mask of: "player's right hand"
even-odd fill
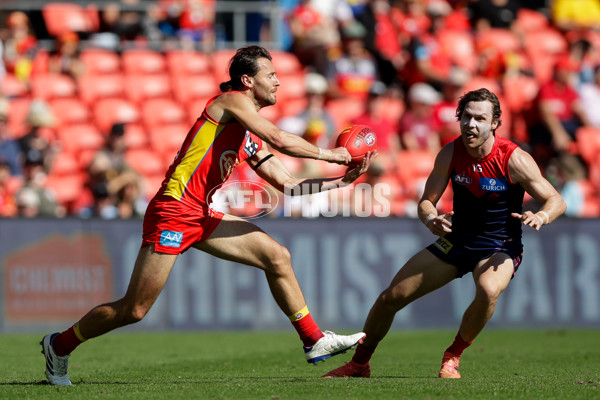
[[[333,163],[342,164],[346,164],[350,163],[351,159],[351,155],[345,147],[336,147],[338,148],[331,149],[331,159],[329,159],[325,158],[326,161]]]
[[[452,232],[452,224],[449,218],[453,217],[454,211],[450,211],[450,212],[436,216],[437,217],[427,224],[427,226],[433,234],[439,236],[443,236],[448,233]]]

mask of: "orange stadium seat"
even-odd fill
[[[525,49],[530,56],[534,57],[541,53],[552,54],[561,54],[567,51],[568,47],[568,42],[564,35],[559,31],[554,28],[548,28],[543,30],[529,32],[525,34],[524,43],[525,41]]]
[[[202,75],[179,75],[173,77],[173,90],[175,98],[180,102],[185,104],[195,99],[202,98],[209,98],[219,93],[220,93],[218,85],[212,74],[206,74]]]
[[[49,101],[49,104],[56,118],[58,127],[59,126],[69,125],[89,122],[91,117],[91,113],[87,105],[78,98],[58,98]]]
[[[280,85],[277,90],[277,94],[278,100],[285,101],[288,99],[306,98],[306,90],[305,77],[304,73],[300,72],[295,74],[286,75],[278,77],[280,82]]]
[[[549,21],[547,16],[543,13],[539,11],[526,8],[520,8],[517,12],[517,18],[516,16],[515,26],[520,30],[524,32],[540,31],[546,29],[549,25]]]
[[[600,128],[594,127],[588,127],[584,126],[577,129],[576,134],[576,140],[578,149],[580,155],[588,165],[592,165],[596,164],[600,166]]]
[[[472,90],[476,90],[482,88],[486,88],[499,96],[502,94],[502,89],[498,81],[494,79],[481,76],[473,76],[464,86],[462,90],[466,93],[467,92]]]
[[[74,154],[82,151],[89,150],[95,151],[103,147],[106,142],[106,138],[98,129],[95,125],[82,123],[84,124],[76,124],[64,127],[58,132],[61,143],[63,149]]]
[[[146,128],[149,129],[157,125],[161,125],[179,123],[188,123],[188,117],[186,111],[180,104],[175,101],[170,99],[159,98],[157,99],[150,99],[144,102],[141,106],[141,119]]]
[[[50,171],[51,174],[60,176],[69,175],[75,173],[79,170],[79,164],[75,155],[72,152],[62,151],[56,155],[52,163]]]
[[[154,74],[152,75],[136,75],[128,76],[124,81],[124,89],[126,98],[133,102],[138,103],[151,98],[168,98],[172,97],[171,84],[168,74]]]
[[[478,55],[475,50],[474,40],[472,34],[467,31],[447,29],[436,35],[439,40],[443,52],[449,56],[453,63],[472,72],[476,72],[478,61]]]
[[[69,208],[71,204],[77,201],[80,197],[83,191],[84,181],[84,175],[77,173],[69,175],[57,176],[50,174],[48,175],[44,186],[54,192],[58,203]]]
[[[517,35],[513,32],[507,29],[496,28],[492,28],[479,33],[475,38],[475,44],[478,51],[488,48],[496,48],[500,53],[513,52],[518,52],[521,48],[521,43]]]
[[[138,122],[140,118],[140,113],[138,108],[132,103],[124,99],[112,98],[114,99],[102,99],[97,101],[93,106],[93,114],[95,123],[102,133],[107,134],[115,123],[127,123]]]
[[[234,56],[236,51],[231,49],[221,49],[214,52],[210,55],[212,67],[213,74],[217,84],[229,80],[228,67],[230,59]]]
[[[27,96],[29,94],[29,90],[26,84],[22,81],[18,79],[15,75],[11,73],[7,73],[4,77],[0,83],[0,92],[5,96],[10,98]]]
[[[200,117],[205,107],[207,102],[211,98],[199,98],[191,101],[187,103],[186,107],[188,114],[188,123],[194,123],[198,117]]]
[[[325,107],[336,123],[337,130],[341,130],[351,123],[350,121],[359,116],[365,111],[365,102],[362,100],[350,98],[342,98],[338,99],[333,99],[327,102]]]
[[[16,137],[20,137],[26,133],[27,127],[25,123],[26,118],[30,107],[31,102],[31,98],[27,97],[23,97],[19,98],[13,99],[10,102],[8,120],[8,128],[12,135]]]
[[[143,176],[154,176],[164,174],[165,170],[164,162],[158,153],[148,149],[131,149],[126,151],[125,156],[125,160],[130,167]]]
[[[78,79],[78,89],[80,98],[88,104],[92,104],[100,99],[107,98],[120,98],[124,97],[124,76],[121,74],[108,74],[106,75],[84,75]]]
[[[397,175],[405,190],[405,197],[414,198],[419,197],[425,181],[432,169],[435,161],[436,154],[426,150],[414,151],[403,150],[398,153],[397,160]]]
[[[166,52],[166,60],[169,72],[172,76],[187,75],[195,75],[211,73],[211,63],[208,55],[207,54],[195,51],[181,50],[171,50]]]
[[[69,76],[62,74],[46,73],[48,74],[37,74],[31,77],[31,90],[33,98],[40,98],[46,100],[62,97],[74,97],[77,93],[77,86],[74,80]]]
[[[155,126],[150,129],[150,143],[155,152],[164,154],[163,160],[172,160],[179,149],[180,149],[183,142],[191,127],[189,124],[182,123],[170,124]]]
[[[141,124],[137,123],[131,123],[125,125],[124,136],[125,144],[128,149],[133,149],[146,148],[150,145],[149,139],[149,135],[146,130]]]
[[[133,49],[124,51],[121,56],[123,71],[127,74],[133,75],[136,74],[145,74],[168,73],[167,69],[165,56],[161,53],[157,51],[141,49]]]
[[[278,100],[277,107],[280,111],[282,117],[286,116],[295,116],[307,109],[308,103],[308,99],[305,97],[298,98],[290,99],[288,98],[283,101]]]
[[[58,37],[65,33],[72,32],[93,32],[98,29],[99,19],[96,7],[92,6],[85,8],[78,4],[70,3],[52,2],[42,6],[42,14],[48,33],[54,37]]]
[[[89,48],[81,51],[80,58],[85,67],[85,72],[88,74],[104,74],[121,73],[121,59],[117,53],[109,50],[96,48]]]
[[[270,53],[272,57],[272,62],[278,76],[279,77],[287,75],[299,73],[303,71],[303,67],[298,58],[295,54],[289,52],[278,50],[271,50]]]
[[[502,81],[502,86],[504,90],[504,98],[509,109],[513,112],[519,112],[523,110],[531,108],[540,88],[539,82],[535,78],[522,74],[514,76],[510,75],[505,76]]]

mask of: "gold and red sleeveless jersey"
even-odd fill
[[[238,122],[222,123],[211,118],[206,111],[208,105],[219,96],[215,96],[209,100],[203,112],[188,133],[174,161],[169,168],[157,194],[169,196],[191,207],[198,208],[204,208],[210,204],[212,196],[219,186],[227,180],[236,166],[256,154],[263,146],[262,140],[252,133],[248,131]]]

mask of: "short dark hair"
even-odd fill
[[[223,92],[234,90],[242,90],[244,86],[241,81],[242,75],[254,76],[258,73],[260,68],[257,62],[258,58],[265,58],[269,60],[272,60],[270,53],[264,48],[260,46],[252,45],[238,49],[229,62],[228,69],[230,80],[220,84],[220,90]]]
[[[497,128],[501,126],[502,121],[501,120],[502,111],[501,109],[499,100],[496,95],[492,92],[485,88],[482,88],[468,92],[462,96],[459,100],[455,115],[458,121],[460,121],[465,108],[467,103],[472,102],[478,102],[489,101],[492,105],[492,121],[497,121],[498,123]]]

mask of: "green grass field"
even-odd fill
[[[600,399],[600,330],[507,331],[491,329],[483,332],[461,359],[462,380],[445,380],[436,378],[443,351],[454,337],[455,331],[392,331],[380,346],[371,363],[372,378],[324,379],[319,376],[351,359],[351,352],[330,359],[316,367],[305,362],[300,343],[294,332],[186,332],[152,333],[115,332],[84,344],[71,356],[69,373],[74,387],[54,387],[45,383],[44,362],[38,343],[42,335],[20,334],[0,335],[0,399],[228,399],[311,399]]]

